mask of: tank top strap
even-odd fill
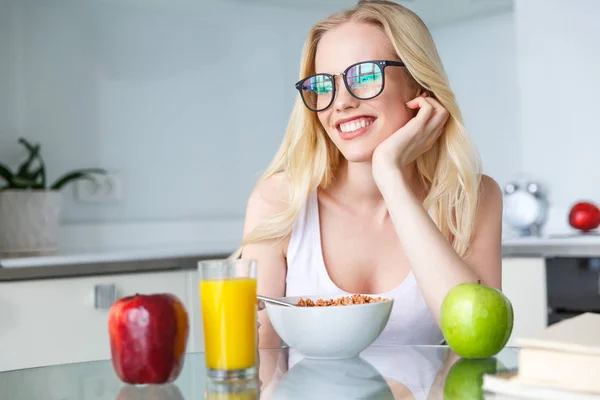
[[[287,258],[288,270],[293,269],[295,265],[301,265],[306,264],[299,258],[307,258],[307,251],[312,245],[315,226],[314,219],[316,218],[315,207],[317,199],[317,194],[316,190],[309,193],[293,224],[287,251]]]

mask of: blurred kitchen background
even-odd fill
[[[90,166],[110,169],[115,185],[111,194],[100,193],[99,199],[76,190],[85,183],[65,186],[61,220],[64,225],[120,224],[225,221],[236,226],[243,218],[247,196],[279,145],[295,97],[301,48],[308,29],[315,21],[341,8],[354,4],[354,0],[125,0],[72,1],[68,0],[0,0],[0,161],[14,167],[25,155],[16,138],[22,136],[40,144],[50,181],[66,171]],[[594,167],[600,136],[595,134],[600,83],[597,77],[600,3],[595,0],[398,0],[418,13],[431,28],[469,129],[480,150],[486,172],[503,186],[522,173],[546,184],[551,202],[563,220],[567,207],[580,198],[600,199],[600,169]]]
[[[195,268],[199,257],[224,256],[235,250],[240,242],[246,199],[282,139],[296,92],[293,85],[297,80],[303,40],[313,23],[337,10],[353,5],[355,0],[0,0],[0,162],[15,169],[28,155],[17,141],[20,136],[40,145],[49,182],[72,169],[99,167],[111,172],[98,191],[83,181],[68,185],[62,191],[58,245],[40,254],[7,253],[0,258],[0,308],[7,312],[4,327],[0,326],[0,350],[39,340],[26,337],[52,325],[16,316],[44,313],[44,305],[30,300],[33,285],[49,284],[44,279],[53,278],[53,286],[35,286],[36,297],[45,294],[55,300],[48,311],[75,304],[79,296],[89,296],[89,309],[106,310],[116,297],[135,291],[165,290],[179,294],[197,315]],[[598,309],[600,241],[594,235],[582,235],[567,224],[569,209],[576,201],[600,201],[599,130],[600,0],[397,0],[419,14],[431,29],[466,122],[480,151],[485,172],[506,188],[510,219],[504,250],[504,286],[516,309],[515,334],[534,331],[557,318],[556,313]],[[106,347],[75,346],[70,356],[51,352],[61,332],[49,332],[45,353],[26,363],[19,354],[5,362],[4,368],[106,356]],[[513,226],[541,225],[541,237],[513,237],[509,235]],[[156,271],[185,269],[185,278],[153,280]],[[572,288],[571,292],[553,292],[552,264],[561,271],[561,287]],[[104,320],[89,316],[89,325],[103,327]],[[0,230],[20,229],[0,219]],[[202,342],[198,331],[192,348]]]

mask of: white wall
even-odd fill
[[[480,152],[485,173],[493,177],[502,185],[519,173],[521,166],[521,151],[519,141],[516,57],[513,12],[505,12],[500,14],[461,22],[432,29],[432,33],[452,86],[462,111],[466,127],[473,138]]]
[[[286,9],[260,3],[183,1],[174,2],[110,1],[75,2],[67,0],[0,0],[0,29],[9,30],[7,35],[0,31],[0,58],[17,50],[22,54],[16,60],[20,75],[17,84],[23,99],[16,111],[18,96],[14,95],[14,75],[0,70],[1,84],[10,86],[0,97],[0,117],[19,115],[18,132],[41,143],[50,179],[74,168],[98,166],[121,171],[125,181],[125,198],[116,204],[79,204],[67,189],[63,220],[67,222],[165,220],[243,216],[247,197],[259,174],[271,159],[283,134],[294,97],[301,49],[310,24],[332,11],[325,9]],[[2,155],[17,150],[16,135],[9,137],[2,133]],[[0,129],[11,128],[11,120],[0,118]],[[4,40],[15,36],[19,39],[10,50]],[[11,8],[17,8],[17,13],[4,13]]]
[[[515,0],[514,12],[447,26],[432,30],[466,120],[466,124],[480,149],[485,171],[502,184],[520,174],[539,180],[550,189],[551,211],[546,231],[550,234],[569,230],[567,223],[568,208],[579,199],[590,199],[600,204],[600,170],[597,159],[600,147],[600,131],[598,127],[598,113],[600,85],[598,70],[600,63],[600,2],[596,0]]]
[[[125,198],[117,204],[79,204],[68,190],[64,215],[65,222],[95,221],[118,222],[242,217],[247,194],[279,144],[295,94],[293,90],[302,43],[310,25],[333,9],[285,8],[266,3],[180,1],[167,4],[158,2],[0,0],[0,160],[15,163],[16,136],[23,134],[42,143],[50,179],[69,169],[97,165],[121,171],[125,179]],[[595,130],[600,81],[595,73],[600,62],[600,2],[593,0],[516,0],[515,11],[438,27],[432,31],[469,129],[481,153],[485,172],[502,184],[523,171],[548,183],[560,219],[564,217],[564,209],[581,196],[600,200],[600,169],[595,168],[600,137]]]
[[[17,134],[17,106],[16,70],[15,21],[16,6],[11,0],[0,0],[0,162],[10,164],[19,161],[10,147],[16,142]]]
[[[565,225],[567,209],[571,204],[581,198],[589,198],[600,203],[600,171],[598,157],[600,150],[599,108],[600,104],[600,2],[596,0],[515,0],[515,16],[517,39],[517,60],[519,72],[518,94],[521,105],[520,117],[523,168],[549,183],[553,202],[557,208],[564,208],[559,213],[562,218],[561,222]]]

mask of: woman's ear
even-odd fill
[[[420,86],[419,86],[414,97],[414,98],[419,97],[428,97],[432,94],[429,91],[424,88]]]
[[[433,93],[430,91],[426,89],[421,87],[419,90],[420,94],[418,95],[425,97],[434,97]]]

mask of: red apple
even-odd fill
[[[166,293],[144,295],[137,294],[119,299],[110,309],[108,318],[111,352],[113,366],[118,376],[123,382],[131,384],[162,384],[174,381],[179,375],[183,366],[189,331],[189,321],[187,312],[181,301],[174,295]]]
[[[577,202],[571,209],[569,215],[569,224],[574,228],[586,232],[597,228],[600,224],[600,209],[594,204],[590,202]]]

